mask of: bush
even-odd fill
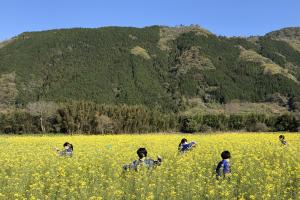
[[[180,131],[186,133],[193,133],[198,131],[199,130],[198,125],[196,120],[191,117],[183,117],[181,120],[181,122]]]
[[[258,123],[251,124],[248,126],[247,127],[247,131],[256,132],[266,132],[270,130],[265,123],[257,122]]]
[[[295,117],[296,116],[288,115],[290,114],[287,114],[280,116],[277,118],[277,121],[275,125],[277,131],[298,131],[298,129],[299,125],[300,125],[298,121]]]
[[[231,130],[243,130],[241,129],[245,128],[245,117],[242,115],[230,115],[228,122],[228,128]]]
[[[201,125],[199,129],[200,132],[211,132],[212,130],[213,129],[209,126],[204,124],[205,125]]]
[[[222,114],[218,115],[210,114],[208,115],[204,115],[203,118],[203,125],[206,125],[212,128],[212,129],[221,130],[225,130],[228,126],[228,121],[226,116]]]
[[[96,114],[92,122],[93,128],[92,126],[93,132],[94,133],[101,133],[99,134],[112,133],[116,131],[116,129],[115,122],[109,117],[105,115],[102,115]]]

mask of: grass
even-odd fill
[[[151,58],[147,51],[143,48],[139,46],[134,47],[132,50],[131,48],[131,53],[137,56],[141,56],[143,58],[147,60],[151,59]]]
[[[205,36],[212,35],[212,33],[207,30],[197,26],[180,26],[176,27],[161,27],[160,30],[160,39],[158,43],[158,47],[162,50],[170,50],[169,44],[168,43],[173,40],[174,40],[182,34],[185,33],[189,32],[193,32],[197,35]]]
[[[259,65],[264,68],[264,72],[262,73],[270,75],[280,74],[298,83],[298,82],[297,78],[290,73],[289,74],[289,70],[282,67],[275,63],[271,60],[270,59],[263,56],[252,50],[247,50],[241,47],[240,58],[240,59],[245,61],[257,63]]]
[[[268,102],[258,103],[233,101],[226,104],[210,103],[204,103],[201,99],[197,98],[192,98],[187,101],[188,108],[183,112],[190,115],[202,113],[211,114],[221,114],[219,113],[228,114],[249,114],[253,113],[266,114],[281,114],[289,112],[287,107],[283,107],[275,103]]]
[[[0,49],[4,47],[10,43],[12,43],[15,39],[14,37],[13,39],[3,40],[5,41],[0,41]]]

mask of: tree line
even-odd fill
[[[168,112],[163,112],[158,109],[148,108],[144,106],[113,105],[98,104],[91,102],[79,101],[81,102],[74,101],[57,104],[50,102],[39,102],[28,104],[26,108],[12,109],[12,110],[0,113],[0,133],[13,134],[24,134],[28,133],[35,134],[41,133],[90,134],[109,134],[132,133],[167,132],[183,132],[188,133],[214,131],[300,131],[300,115],[292,112],[280,115],[254,114],[207,114],[185,115],[178,113]]]

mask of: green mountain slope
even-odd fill
[[[300,28],[298,27],[292,27],[290,28],[285,28],[275,31],[268,33],[267,36],[273,39],[278,40],[284,41],[286,42],[298,51],[300,52]]]
[[[28,103],[44,100],[51,101],[84,100],[110,104],[141,104],[151,107],[158,107],[168,110],[179,110],[184,108],[188,99],[200,99],[205,102],[212,102],[227,103],[236,99],[252,102],[259,102],[264,101],[277,92],[284,97],[300,96],[300,51],[284,37],[277,33],[271,33],[261,37],[252,38],[229,38],[216,36],[208,31],[196,26],[182,27],[167,27],[153,26],[144,28],[112,27],[93,29],[70,29],[23,33],[0,46],[0,106],[11,105],[24,105]],[[300,41],[298,37],[293,37],[293,41]]]

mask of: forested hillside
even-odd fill
[[[197,26],[184,26],[174,27],[152,26],[143,28],[121,27],[108,27],[93,29],[82,28],[54,30],[38,32],[26,32],[7,41],[0,43],[0,109],[2,113],[24,110],[34,116],[34,112],[30,109],[41,102],[52,109],[54,104],[67,105],[71,102],[92,102],[99,105],[120,106],[126,105],[133,108],[138,105],[149,111],[145,112],[182,113],[190,115],[218,113],[228,114],[244,112],[250,113],[258,111],[263,114],[282,114],[299,110],[300,82],[300,28],[288,28],[272,32],[262,36],[245,38],[241,37],[226,37],[218,36]],[[231,108],[237,105],[245,107],[241,109]]]

